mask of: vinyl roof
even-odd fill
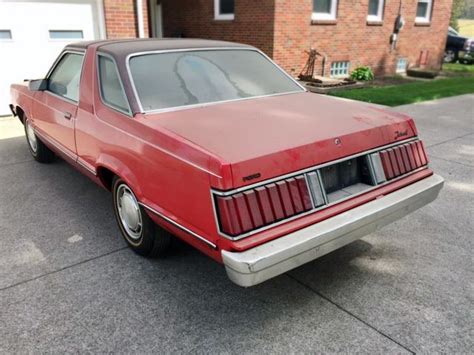
[[[187,39],[165,38],[163,39],[128,39],[118,40],[86,41],[70,44],[69,47],[85,49],[91,45],[98,44],[98,50],[112,55],[115,57],[125,57],[132,53],[163,50],[190,49],[227,47],[244,48],[251,48],[251,46],[230,42],[199,39]]]
[[[90,46],[96,46],[98,52],[110,55],[115,59],[118,70],[133,114],[140,112],[139,106],[135,96],[130,78],[127,72],[126,59],[129,55],[135,53],[165,50],[188,49],[213,48],[248,48],[250,49],[254,47],[246,45],[230,42],[196,39],[133,39],[111,40],[86,41],[69,44],[66,48],[73,49],[85,50]]]

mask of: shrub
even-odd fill
[[[359,81],[370,81],[374,79],[374,75],[373,72],[370,67],[366,67],[362,66],[364,67],[359,67],[352,71],[351,76],[350,74],[351,79]]]

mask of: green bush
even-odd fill
[[[373,72],[370,67],[368,67],[362,66],[364,67],[359,67],[352,71],[351,76],[350,74],[351,79],[359,81],[370,81],[374,79],[374,76]]]

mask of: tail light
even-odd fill
[[[307,169],[304,173],[274,182],[264,183],[260,186],[228,193],[222,193],[214,192],[215,206],[220,230],[223,234],[232,238],[241,237],[251,232],[300,215],[308,213],[344,199],[363,192],[427,165],[428,162],[422,142],[417,140],[355,157],[311,169]]]
[[[422,141],[416,141],[414,142],[408,143],[394,147],[389,149],[383,150],[378,153],[382,164],[385,175],[388,181],[397,177],[427,165],[428,161]]]
[[[216,196],[217,208],[222,232],[232,236],[236,236],[275,222],[284,219],[289,218],[310,210],[313,208],[309,189],[304,174],[294,177],[266,185],[229,196]]]

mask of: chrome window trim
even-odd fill
[[[118,70],[117,64],[114,58],[110,55],[106,54],[102,52],[96,52],[96,70],[100,100],[102,104],[110,108],[131,118],[133,118],[133,114],[131,109],[129,100],[123,85],[122,79]],[[108,103],[107,103],[103,97],[102,90],[102,83],[100,75],[100,68],[99,66],[100,56],[104,57],[108,59],[112,60],[115,68],[115,71],[119,79],[120,86],[125,98],[128,109],[128,111],[123,110]]]
[[[138,52],[129,54],[126,58],[126,65],[128,77],[131,84],[132,90],[141,113],[146,114],[169,112],[213,105],[224,103],[275,96],[297,93],[307,92],[307,89],[303,86],[279,66],[263,52],[256,48],[248,47],[207,47],[205,48],[195,48],[175,49],[148,51]],[[272,64],[301,89],[301,91],[297,90],[293,91],[274,94],[255,96],[251,97],[219,101],[191,105],[181,106],[145,111],[140,100],[130,69],[130,59],[139,56],[165,53],[188,52],[213,51],[218,51],[220,50],[224,51],[229,50],[238,50],[253,51],[260,54]]]
[[[401,141],[343,158],[309,168],[298,171],[298,172],[285,175],[279,177],[241,188],[232,190],[224,193],[217,190],[211,189],[211,197],[217,230],[219,235],[225,238],[233,241],[237,241],[250,236],[281,225],[330,207],[334,205],[370,192],[378,188],[383,187],[396,181],[400,180],[420,171],[427,169],[428,165],[423,166],[390,180],[375,185],[360,192],[351,195],[333,202],[329,202],[327,198],[326,193],[323,188],[323,196],[325,200],[325,204],[321,206],[315,207],[313,200],[312,203],[313,209],[276,222],[256,229],[237,236],[232,236],[225,233],[221,230],[217,212],[216,200],[215,197],[220,196],[228,196],[274,182],[287,179],[287,178],[308,173],[314,171],[316,171],[321,182],[320,169],[326,166],[334,164],[361,156],[370,154],[387,149],[391,147],[418,140],[418,137],[414,137],[407,140]]]
[[[139,206],[140,205],[151,212],[162,218],[176,227],[198,239],[214,249],[217,249],[217,245],[208,240],[195,232],[186,227],[183,226],[177,222],[163,214],[164,213],[159,212],[151,207],[141,202],[139,202]]]
[[[82,56],[82,62],[80,75],[78,97],[79,97],[78,101],[59,95],[51,91],[47,88],[44,92],[52,95],[65,101],[73,104],[78,106],[80,97],[81,85],[83,71],[84,67],[85,57],[85,51],[67,49],[62,51],[49,70],[46,76],[46,80],[49,80],[52,73],[53,73],[57,66],[61,61],[64,56],[68,54],[76,54]]]

